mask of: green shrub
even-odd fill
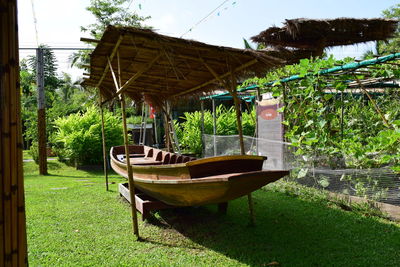
[[[68,161],[79,165],[92,164],[99,164],[103,161],[102,152],[101,116],[97,108],[93,106],[87,109],[85,113],[81,114],[81,113],[72,114],[66,117],[60,118],[55,121],[55,125],[57,130],[51,137],[52,141],[55,145],[53,149],[60,161]],[[117,117],[106,111],[104,115],[105,123],[105,135],[107,151],[109,150],[111,146],[119,145],[123,143],[123,138],[121,120]]]
[[[181,123],[175,122],[175,127],[181,148],[197,154],[201,154],[203,149],[201,135],[201,113],[199,110],[194,112],[186,112],[182,118],[184,121]],[[236,117],[236,113],[234,107],[227,108],[221,105],[216,108],[216,115],[217,135],[237,135],[238,133]],[[255,129],[255,110],[253,107],[250,112],[242,112],[242,122],[244,135],[253,136]],[[206,110],[204,113],[204,126],[205,134],[213,134],[213,119],[211,111]]]
[[[34,142],[32,142],[29,152],[29,153],[32,157],[32,158],[36,164],[39,164],[39,155],[38,144],[35,140]]]

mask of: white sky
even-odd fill
[[[258,0],[229,0],[206,20],[190,31],[184,38],[193,39],[211,44],[243,48],[243,38],[248,38],[273,25],[280,26],[285,19],[305,17],[306,18],[328,18],[345,17],[366,18],[381,17],[381,11],[399,3],[393,0]],[[37,21],[38,41],[53,47],[85,47],[86,45],[80,42],[80,37],[90,37],[80,32],[80,26],[85,26],[94,22],[94,17],[84,8],[90,4],[90,0],[18,0],[19,36],[20,47],[37,47],[32,7],[33,3]],[[145,23],[152,26],[160,33],[179,37],[224,1],[216,0],[133,0],[129,8],[144,16],[153,17]],[[347,56],[360,57],[365,51],[374,47],[373,42],[365,45],[358,45],[333,49],[329,52],[340,58]],[[73,69],[69,68],[68,57],[71,53],[70,51],[56,51],[60,71],[71,73],[75,79],[82,74],[82,70]],[[20,50],[20,57],[23,58],[35,51]]]

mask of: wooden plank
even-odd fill
[[[155,199],[137,190],[134,191],[136,192],[135,197],[136,208],[142,215],[142,220],[144,220],[149,217],[150,213],[153,211],[165,209],[175,208],[175,206],[168,205],[161,201]],[[122,184],[122,183],[118,186],[120,194],[120,195],[124,197],[129,203],[131,203],[131,199],[129,189],[129,185],[126,183]]]

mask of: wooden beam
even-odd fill
[[[186,71],[204,73],[209,73],[209,71],[204,69],[199,69],[196,67],[179,66],[179,69],[182,71]],[[165,68],[170,68],[170,63],[167,61],[163,60],[159,60],[157,63],[158,68],[159,67],[164,68],[163,70],[165,71]],[[94,66],[84,65],[85,68],[89,68],[92,70],[103,70],[102,66]],[[126,63],[132,63],[132,59],[122,59],[120,60],[123,66]],[[135,63],[141,64],[142,63],[146,64],[148,61],[143,60],[135,59]],[[125,70],[124,73],[126,73]]]
[[[119,85],[115,74],[111,63],[110,58],[108,58],[108,62],[109,68],[111,72],[113,78],[114,84],[114,85],[117,92],[120,88],[120,86]]]
[[[102,103],[102,98],[100,94],[99,99],[99,106],[101,114],[102,132],[102,141],[103,159],[103,168],[105,179],[106,191],[110,190],[109,189],[108,182],[108,177],[107,158],[106,144],[105,137],[106,139],[105,134],[104,115]]]
[[[111,55],[107,58],[109,58],[111,62],[118,48],[124,37],[123,35],[120,35],[113,49]],[[105,65],[107,66],[105,67],[101,77],[99,81],[96,85],[95,87],[99,88],[109,69],[109,65]]]
[[[237,94],[237,86],[236,77],[234,76],[234,72],[232,71],[230,76],[230,84],[227,84],[227,87],[234,101],[235,106],[236,116],[237,123],[239,136],[240,150],[242,155],[245,155],[245,152],[243,136],[242,119],[240,107],[240,103],[239,102],[240,100]],[[251,193],[247,195],[248,199],[248,203],[250,219],[250,225],[255,225],[254,205]]]
[[[150,69],[161,56],[161,53],[158,53],[153,59],[140,70],[135,74],[123,85],[120,88],[116,93],[116,95],[119,95],[123,93],[128,87],[128,86],[141,76],[144,72]]]
[[[160,93],[164,93],[161,90],[146,88],[138,86],[133,86],[129,88],[131,88],[136,89],[142,92],[147,92]],[[128,89],[126,92],[130,92]]]
[[[197,90],[201,88],[211,84],[217,81],[219,79],[215,78],[202,84],[187,90],[173,95],[174,97],[183,95]],[[257,63],[259,61],[256,59],[254,59],[234,69],[233,72],[234,72],[240,71],[248,67]],[[222,79],[230,75],[231,73],[232,72],[228,72],[224,74],[219,76],[220,78],[221,79]]]
[[[132,216],[133,226],[133,231],[139,240],[140,239],[139,234],[137,216],[136,206],[135,195],[135,188],[133,176],[133,172],[132,167],[130,163],[129,146],[128,132],[126,118],[126,110],[125,97],[122,93],[121,98],[121,110],[123,122],[124,144],[125,148],[125,152],[126,166],[128,173],[128,180],[130,196],[131,200],[134,200],[130,202]]]
[[[222,79],[208,64],[200,57],[200,59],[203,64],[215,78],[216,79],[222,84],[224,83]]]
[[[118,72],[118,86],[119,84],[118,88],[120,88],[122,84],[122,79],[121,68],[120,59],[119,48],[117,51],[117,64],[118,70],[117,68]]]
[[[100,43],[100,40],[89,38],[82,37],[81,36],[80,41],[84,42],[95,43]]]

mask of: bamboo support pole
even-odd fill
[[[256,139],[256,152],[258,156],[259,150],[259,125],[258,116],[257,112],[258,112],[259,101],[261,101],[261,95],[260,88],[258,87],[256,88],[256,92],[255,111],[255,127],[256,135],[255,133]]]
[[[104,114],[103,107],[101,104],[102,100],[100,95],[99,101],[100,103],[101,121],[102,125],[101,130],[102,128],[102,141],[103,159],[104,163],[103,164],[103,168],[105,179],[106,192],[107,191],[109,191],[108,174],[108,166],[106,146],[105,135],[105,127]]]
[[[204,141],[205,128],[204,119],[204,100],[202,100],[200,101],[201,107],[201,135],[202,147],[204,153],[204,151],[205,146]]]
[[[217,149],[216,136],[217,132],[216,117],[216,107],[215,100],[213,97],[212,102],[212,107],[213,123],[213,140],[214,156],[218,155],[217,154]]]
[[[0,192],[2,196],[0,199],[0,266],[27,266],[26,227],[24,199],[24,191],[22,161],[22,139],[20,98],[18,58],[17,5],[15,0],[0,0],[0,24],[4,26],[0,32],[0,64],[2,67],[0,74]]]
[[[139,240],[140,239],[139,235],[138,224],[136,207],[135,194],[135,189],[133,177],[132,167],[130,164],[129,147],[128,132],[126,118],[126,111],[125,96],[121,94],[121,108],[123,123],[124,141],[125,151],[126,161],[126,165],[128,173],[128,178],[129,190],[131,202],[131,208],[133,224],[133,231]]]
[[[166,147],[168,152],[174,152],[173,146],[172,144],[173,140],[171,140],[170,132],[173,130],[171,129],[170,124],[174,122],[170,122],[170,117],[171,119],[169,106],[166,102],[164,109],[163,107],[162,110],[164,114],[164,121],[165,139],[165,145]]]
[[[236,89],[237,85],[236,78],[232,72],[231,76],[231,80],[230,84],[227,84],[231,95],[234,101],[238,129],[240,146],[241,154],[244,155],[245,153],[242,124],[240,105],[240,101],[238,97]],[[250,220],[250,225],[255,225],[254,205],[251,193],[247,195],[248,201]]]

